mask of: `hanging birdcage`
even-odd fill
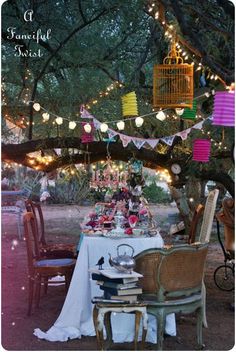
[[[153,86],[153,108],[183,108],[187,107],[192,108],[193,100],[193,65],[184,63],[182,58],[179,53],[176,49],[175,40],[172,44],[171,50],[166,58],[164,59],[163,64],[154,65]]]

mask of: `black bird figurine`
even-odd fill
[[[98,269],[101,270],[103,270],[102,266],[104,263],[104,257],[102,256],[98,261],[96,265],[98,265]]]

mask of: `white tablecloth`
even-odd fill
[[[94,336],[95,332],[92,317],[92,312],[93,306],[91,302],[92,297],[97,296],[101,296],[103,293],[95,281],[91,279],[88,269],[95,266],[98,260],[102,256],[106,257],[104,267],[108,267],[108,251],[113,256],[117,256],[116,248],[120,244],[126,243],[131,245],[135,249],[134,256],[147,248],[159,248],[163,246],[163,241],[160,235],[154,237],[148,238],[141,237],[137,238],[110,239],[101,237],[89,237],[85,236],[81,245],[79,254],[71,282],[61,313],[53,326],[45,333],[39,329],[35,329],[34,333],[38,338],[42,338],[51,341],[67,341],[68,339],[79,338],[83,335],[88,336]],[[116,315],[112,313],[112,324],[113,338],[114,342],[133,341],[134,331],[134,315],[120,313]],[[156,322],[153,316],[149,315],[147,341],[156,343]],[[174,314],[170,314],[166,320],[166,333],[173,336],[176,334],[175,318]]]

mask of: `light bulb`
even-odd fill
[[[102,123],[100,126],[101,133],[102,132],[104,133],[107,132],[108,128],[108,125],[106,123]]]
[[[63,121],[62,117],[57,117],[55,121],[58,125],[60,125],[64,122]]]
[[[49,120],[50,115],[46,112],[42,114],[43,120],[44,122],[45,120],[45,122]]]
[[[70,121],[69,124],[69,129],[73,130],[73,128],[74,130],[76,126],[76,122],[72,121]]]
[[[206,97],[210,97],[210,93],[208,92],[206,92],[205,95]]]
[[[176,108],[175,110],[176,114],[180,116],[183,115],[184,111],[184,109],[182,108]]]
[[[143,125],[144,121],[144,119],[142,117],[138,117],[135,119],[135,123],[137,127],[141,127]]]
[[[40,111],[41,107],[39,103],[35,103],[34,102],[33,107],[35,111]]]
[[[84,126],[84,129],[86,133],[90,133],[92,129],[91,125],[88,123],[87,122]]]
[[[117,121],[117,126],[118,130],[121,130],[119,131],[124,130],[125,126],[125,125],[124,121],[120,121],[118,123]]]
[[[157,113],[156,117],[158,120],[163,121],[167,118],[166,117],[165,113],[161,110]]]

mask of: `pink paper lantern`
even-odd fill
[[[219,91],[221,92],[216,92],[214,99],[213,118],[213,125],[229,126],[230,127],[235,125],[234,117],[235,115],[235,95],[234,91],[229,92],[225,91]]]
[[[193,160],[195,161],[204,162],[208,162],[209,160],[210,155],[211,141],[207,139],[196,139],[195,141],[194,139],[193,150]]]

